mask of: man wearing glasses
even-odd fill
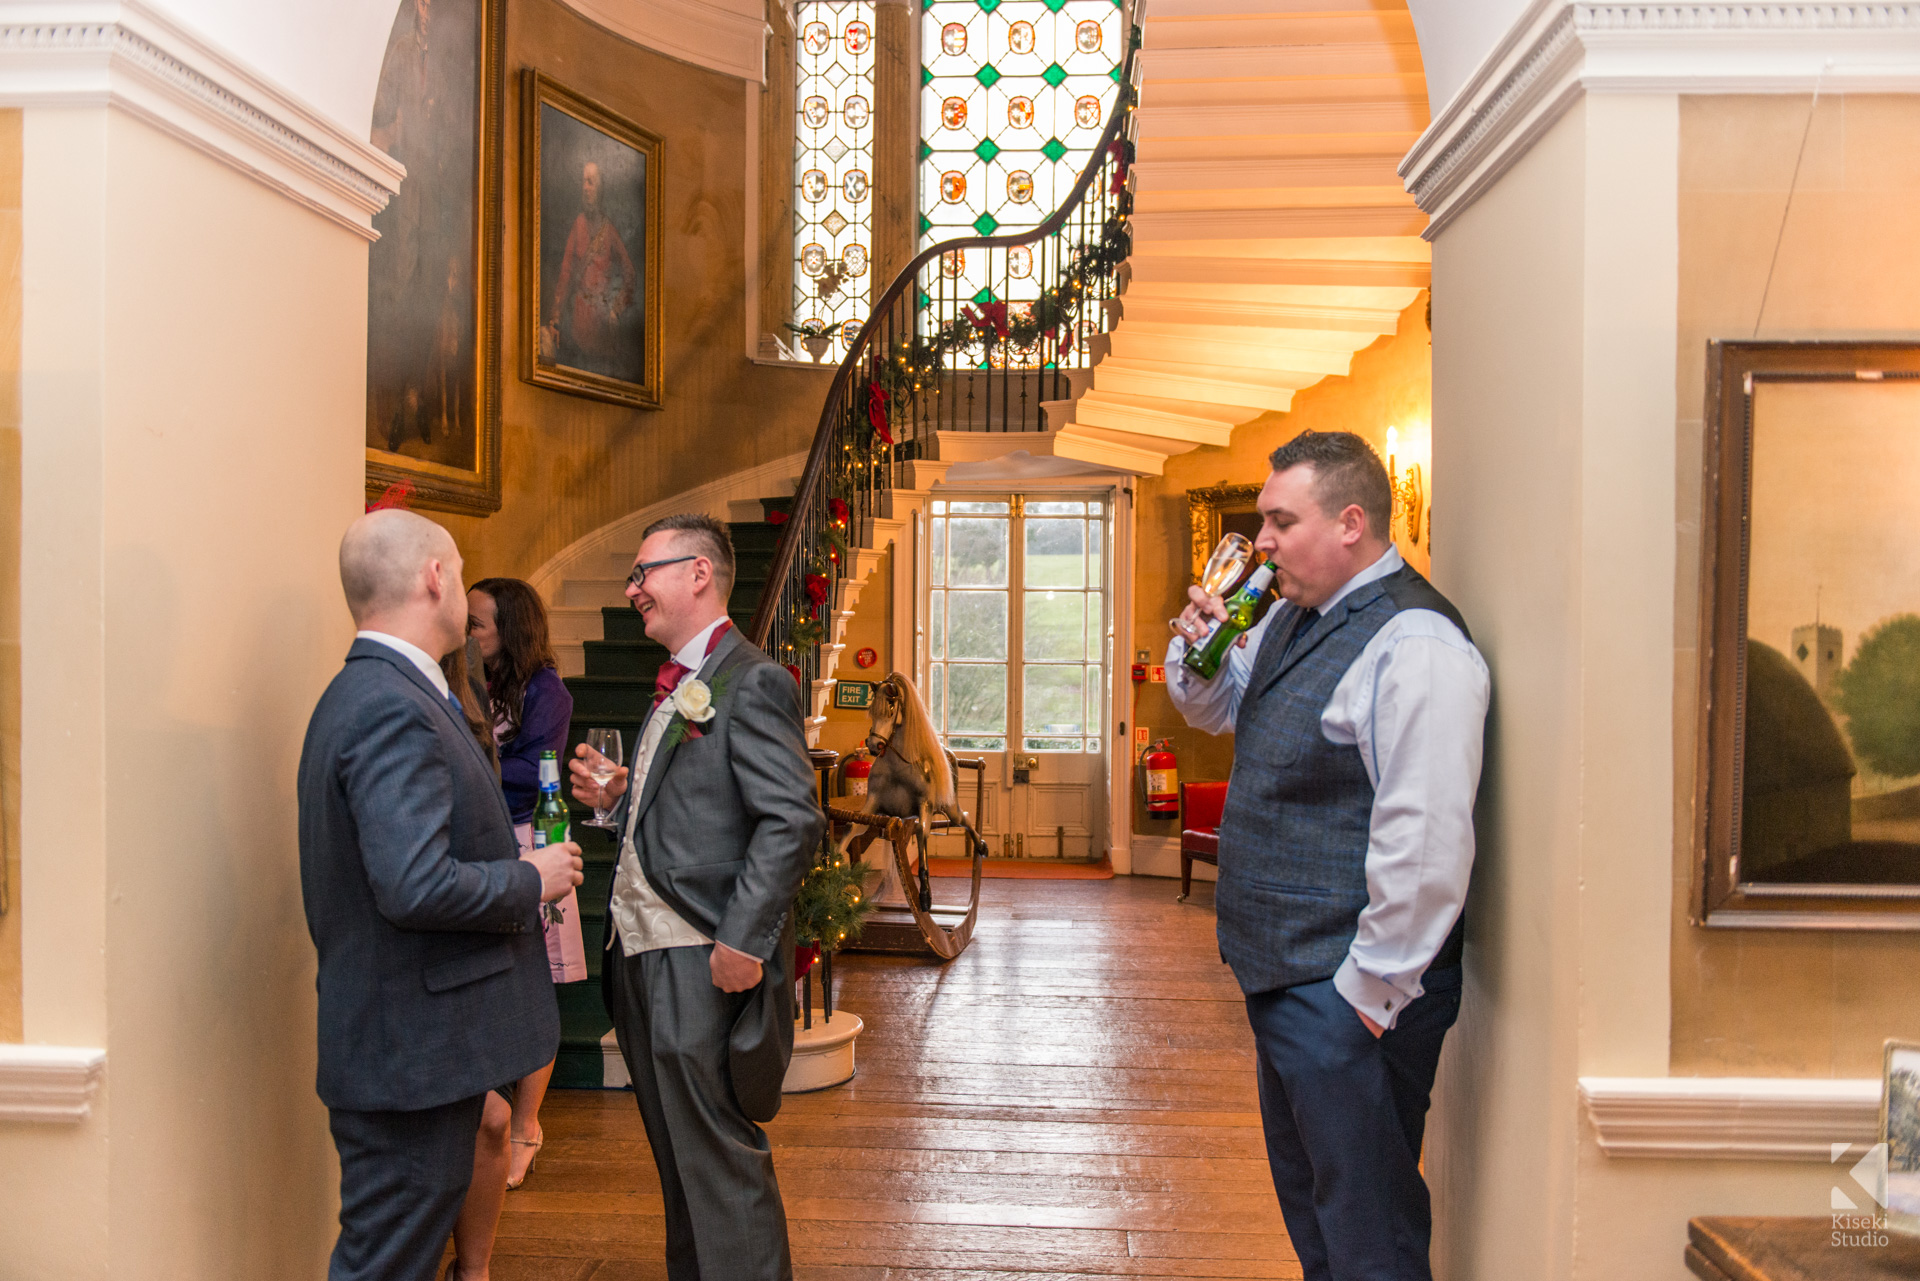
[[[727,527],[705,515],[680,515],[657,522],[646,531],[626,591],[649,636],[673,655],[656,678],[655,701],[630,763],[603,787],[593,780],[584,744],[571,767],[576,799],[610,809],[622,840],[610,901],[603,990],[659,1171],[665,1204],[667,1265],[670,1281],[789,1281],[792,1275],[785,1215],[762,1125],[775,1115],[792,1046],[793,1000],[791,900],[821,840],[825,820],[815,800],[798,687],[790,675],[732,628],[725,611],[736,568]]]

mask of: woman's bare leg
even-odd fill
[[[462,1210],[454,1230],[455,1263],[449,1274],[449,1281],[488,1281],[491,1255],[504,1198],[507,1173],[511,1108],[497,1092],[487,1092],[482,1120],[476,1139],[473,1176]]]
[[[510,1145],[508,1181],[516,1186],[525,1178],[538,1150],[535,1145],[544,1140],[538,1116],[555,1064],[550,1062],[522,1079],[516,1088],[511,1118],[510,1138],[519,1141]]]

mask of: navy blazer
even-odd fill
[[[356,639],[345,666],[324,692],[310,720],[298,775],[301,879],[309,930],[318,951],[318,1094],[327,1107],[361,1111],[418,1110],[468,1098],[521,1077],[552,1060],[559,1041],[559,1020],[539,917],[539,873],[521,860],[500,783],[465,722],[422,672],[391,646]]]

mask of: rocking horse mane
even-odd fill
[[[934,729],[930,715],[913,683],[901,673],[893,672],[882,683],[890,693],[895,711],[895,724],[889,739],[888,751],[902,760],[918,765],[927,783],[927,798],[937,807],[955,803],[955,785],[947,754]]]

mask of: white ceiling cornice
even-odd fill
[[[1765,3],[1614,4],[1572,0],[1535,0],[1405,156],[1397,170],[1419,207],[1430,215],[1429,240],[1472,203],[1585,93],[1698,93],[1920,92],[1920,3]]]
[[[111,105],[123,109],[370,240],[377,237],[370,222],[398,188],[406,170],[398,162],[140,0],[101,0],[97,3],[9,4],[0,9],[0,107]]]
[[[756,83],[766,83],[765,48],[769,29],[762,6],[754,0],[561,0],[568,8],[607,30],[645,48],[700,66]]]

